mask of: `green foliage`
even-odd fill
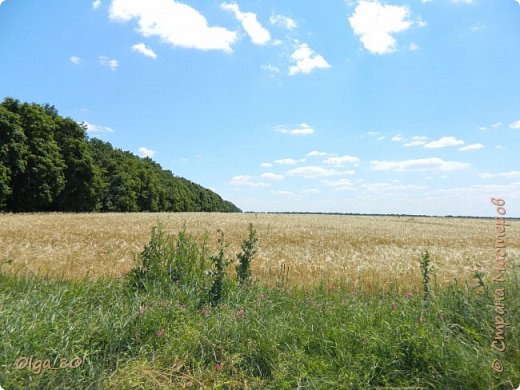
[[[61,117],[54,106],[47,104],[42,105],[23,103],[7,97],[0,105],[0,211],[68,211],[77,212],[100,211],[125,212],[144,211],[182,211],[241,212],[238,208],[215,193],[185,179],[176,176],[148,158],[140,158],[128,152],[113,148],[110,144],[96,139],[88,140],[84,127],[71,119]]]
[[[428,251],[424,251],[421,255],[420,261],[421,273],[423,285],[423,294],[425,301],[429,297],[431,293],[430,284],[429,285],[430,280],[431,268],[430,259],[430,255]]]
[[[513,323],[520,311],[518,271],[510,269],[510,279],[503,285],[510,297],[507,301],[508,318],[512,321],[506,332],[507,349],[500,357],[506,369],[496,376],[490,366],[496,356],[489,344],[494,336],[494,296],[486,296],[480,287],[471,288],[454,285],[431,296],[429,309],[425,312],[421,294],[407,298],[393,293],[376,296],[321,289],[303,291],[252,287],[247,289],[232,287],[216,307],[199,308],[188,303],[180,290],[166,297],[161,289],[141,290],[138,294],[119,281],[110,280],[66,282],[3,275],[0,279],[0,341],[0,385],[7,389],[106,389],[159,388],[343,389],[413,388],[432,389],[513,389],[520,383],[519,353],[520,349],[520,328]],[[16,369],[14,363],[18,356],[32,356],[36,359],[49,359],[54,367],[63,358],[82,357],[84,361],[80,369],[43,370],[39,375],[27,369]],[[159,253],[167,253],[167,245],[178,246],[179,235],[169,244],[164,242],[146,253],[157,262]],[[189,245],[179,252],[190,252]]]
[[[155,292],[165,296],[174,295],[180,295],[191,302],[197,304],[204,300],[212,280],[206,271],[209,266],[208,249],[205,243],[200,244],[183,229],[176,236],[165,233],[163,227],[160,225],[153,228],[150,241],[138,256],[136,267],[129,273],[128,278],[131,286],[140,290]]]
[[[244,284],[250,282],[251,276],[251,263],[254,255],[256,254],[257,250],[258,239],[256,235],[256,231],[254,228],[252,222],[249,225],[249,234],[248,239],[244,240],[241,246],[241,252],[237,254],[238,263],[236,267],[236,271],[238,280],[240,284]]]
[[[210,257],[210,258],[213,263],[213,269],[210,274],[212,277],[212,284],[209,293],[209,301],[212,306],[216,306],[221,301],[223,293],[227,266],[230,264],[231,260],[225,258],[225,254],[224,252],[225,248],[224,233],[220,229],[218,230],[219,236],[218,240],[219,246],[219,250],[218,254]]]

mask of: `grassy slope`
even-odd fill
[[[44,389],[151,388],[286,388],[361,389],[392,386],[413,386],[443,389],[486,389],[502,381],[504,390],[520,384],[520,331],[518,321],[520,310],[518,279],[518,274],[510,270],[509,275],[516,278],[508,283],[507,318],[514,324],[506,330],[507,350],[501,357],[507,371],[494,376],[490,364],[494,357],[490,344],[493,334],[493,295],[486,296],[483,287],[458,286],[438,292],[427,308],[419,296],[405,297],[388,294],[384,296],[356,296],[328,286],[305,292],[271,289],[233,288],[218,308],[198,308],[189,302],[181,302],[175,297],[131,292],[122,281],[71,282],[1,276],[0,311],[0,383],[6,390],[22,388]],[[18,370],[13,365],[19,355],[34,355],[34,359],[51,359],[52,366],[58,366],[60,358],[71,358],[79,354],[85,358],[80,369],[45,370],[38,375],[26,369]],[[139,306],[144,306],[143,314],[139,315]]]

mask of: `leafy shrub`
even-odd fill
[[[257,247],[258,239],[256,235],[256,231],[251,223],[249,225],[249,235],[247,239],[243,241],[241,247],[242,251],[237,254],[238,263],[236,267],[237,277],[240,284],[244,284],[249,282],[251,278],[251,262],[253,257],[257,251]]]

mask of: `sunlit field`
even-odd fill
[[[45,275],[67,279],[96,279],[102,276],[121,277],[134,266],[134,257],[149,240],[152,227],[161,222],[168,233],[177,233],[185,224],[188,232],[203,240],[205,235],[211,248],[216,248],[216,231],[221,228],[229,245],[226,252],[232,256],[237,252],[249,223],[253,223],[259,238],[259,251],[252,265],[253,276],[261,283],[272,286],[286,277],[289,286],[311,286],[324,282],[342,285],[354,291],[396,288],[402,291],[415,291],[420,288],[419,256],[425,249],[430,252],[433,265],[433,284],[441,286],[456,280],[460,282],[471,279],[477,270],[488,274],[492,271],[494,255],[494,221],[481,219],[312,215],[181,213],[76,214],[4,214],[0,215],[0,257],[3,261],[3,271],[9,273]],[[506,238],[509,258],[514,261],[520,257],[520,232],[509,229]]]

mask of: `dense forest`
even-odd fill
[[[89,139],[84,126],[59,115],[55,107],[47,104],[24,103],[7,97],[0,105],[0,211],[24,212],[45,211],[89,212],[93,211],[106,212],[169,211],[198,211],[241,212],[233,203],[224,200],[217,194],[199,185],[177,176],[149,158],[141,158],[129,152],[114,148],[111,144],[95,138]]]

